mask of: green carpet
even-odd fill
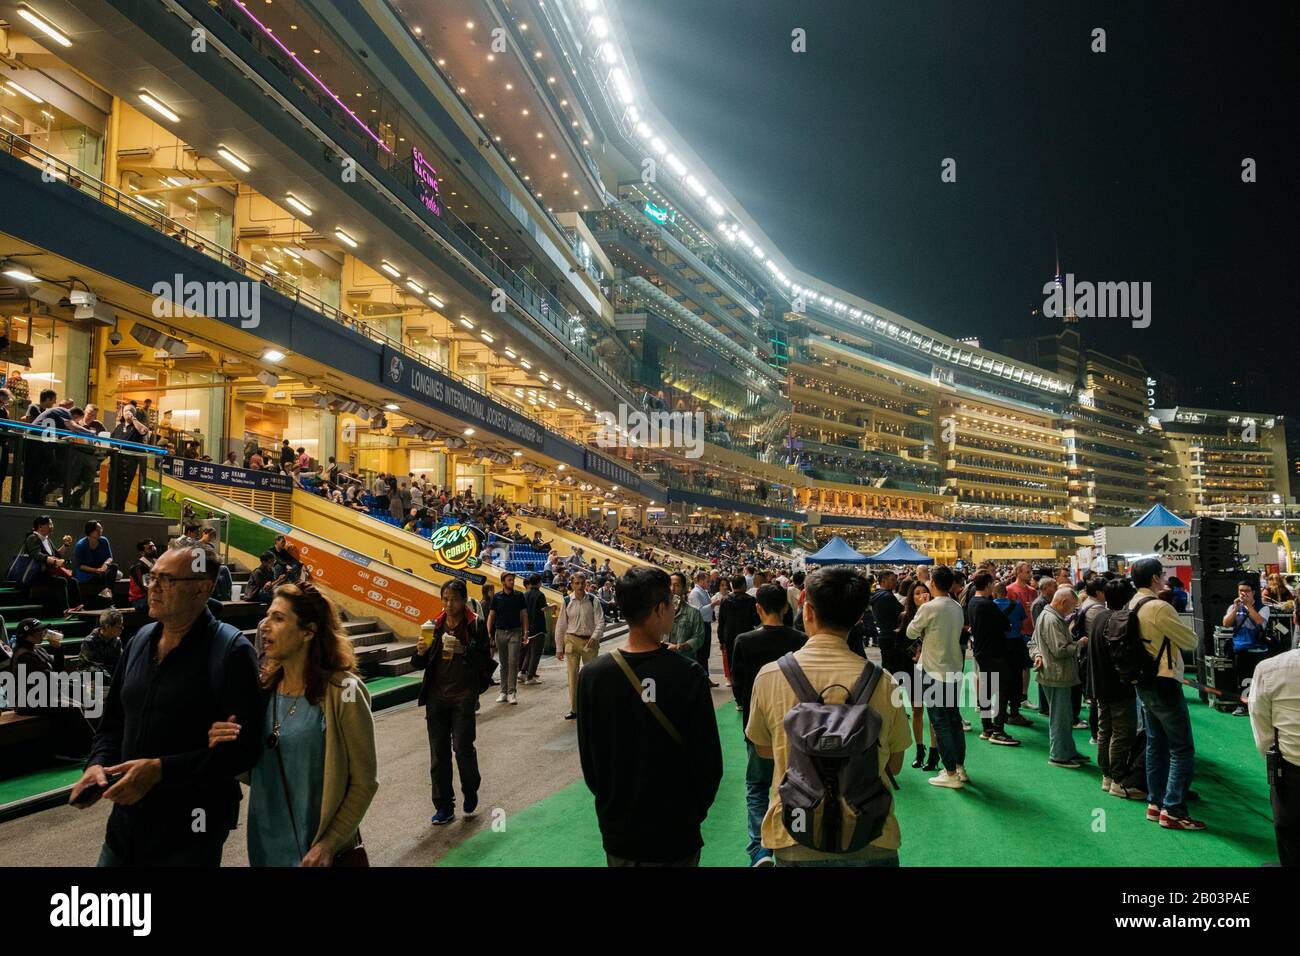
[[[1197,754],[1194,788],[1201,796],[1189,808],[1210,827],[1202,833],[1173,833],[1145,820],[1145,801],[1127,801],[1100,793],[1100,776],[1094,765],[1070,771],[1048,765],[1046,720],[1027,711],[1035,727],[1014,729],[1021,747],[998,747],[978,739],[978,716],[970,710],[965,715],[976,728],[967,734],[967,768],[973,782],[960,792],[932,787],[925,782],[930,775],[911,768],[909,752],[894,799],[904,841],[899,856],[904,866],[1254,866],[1276,859],[1267,783],[1262,762],[1254,748],[1248,720],[1214,712],[1187,690]],[[591,795],[582,780],[505,818],[505,833],[485,828],[448,853],[439,866],[596,866],[605,864]],[[724,776],[717,798],[703,827],[702,866],[746,866],[745,749],[739,714],[729,700],[716,710],[724,751]],[[1075,733],[1081,751],[1095,757],[1086,729]]]

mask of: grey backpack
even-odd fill
[[[796,842],[811,849],[831,853],[855,853],[880,836],[892,806],[892,796],[881,777],[878,750],[883,717],[867,705],[883,671],[868,660],[844,704],[826,704],[823,699],[828,688],[819,693],[811,686],[793,654],[788,652],[777,663],[800,701],[784,715],[784,729],[788,745],[788,767],[778,789],[785,827]]]

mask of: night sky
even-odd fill
[[[820,0],[610,0],[620,13],[649,97],[796,267],[952,336],[976,335],[995,350],[1008,337],[1042,334],[1059,326],[1033,313],[1054,270],[1054,242],[1064,270],[1083,280],[1152,282],[1151,326],[1139,331],[1120,318],[1081,322],[1085,341],[1108,352],[1137,354],[1147,365],[1176,376],[1183,404],[1208,403],[1216,394],[1189,390],[1237,380],[1251,409],[1300,415],[1290,343],[1295,333],[1295,296],[1285,291],[1297,268],[1292,237],[1298,207],[1295,154],[1285,151],[1284,138],[1295,120],[1297,4],[979,2]],[[957,183],[942,183],[940,164],[946,156],[957,160]],[[807,53],[791,53],[791,29],[807,30]],[[1242,158],[1258,161],[1257,183],[1241,182]],[[1091,52],[1093,27],[1105,28],[1107,53]]]

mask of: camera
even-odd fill
[[[116,346],[121,344],[123,337],[121,333],[115,329],[109,334],[108,338],[111,345]]]

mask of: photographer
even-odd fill
[[[109,493],[108,510],[123,512],[144,453],[119,448],[113,452],[109,478]],[[122,409],[110,436],[114,441],[148,444],[150,436],[149,426],[138,417],[133,403],[127,403]]]
[[[1268,638],[1268,623],[1271,609],[1257,594],[1254,581],[1247,578],[1237,585],[1238,597],[1228,609],[1222,622],[1222,627],[1233,629],[1233,654],[1238,678],[1243,682],[1252,676],[1259,661],[1272,650]],[[1244,716],[1248,712],[1243,704],[1234,711],[1235,716]]]

